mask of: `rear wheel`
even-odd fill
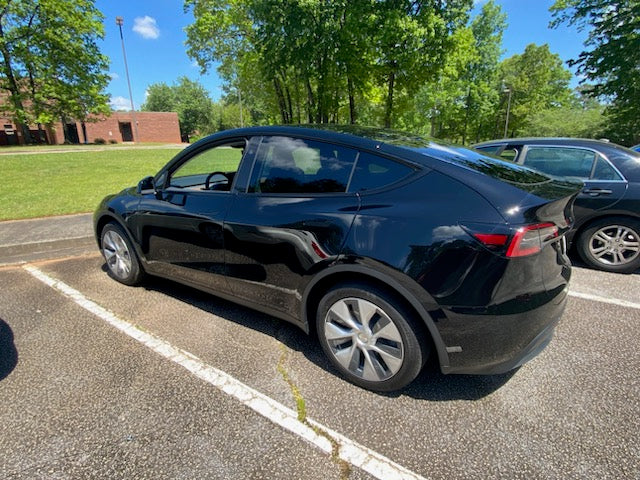
[[[121,227],[114,223],[109,223],[103,229],[101,235],[101,249],[107,265],[109,274],[115,279],[120,282],[127,285],[138,285],[141,281],[144,275],[144,271],[142,269],[132,245],[127,235]]]
[[[640,268],[640,222],[636,220],[622,217],[612,217],[595,221],[582,232],[577,242],[577,250],[583,260],[592,267],[609,272],[630,273]]]
[[[405,308],[391,296],[376,288],[365,284],[354,283],[340,285],[329,291],[322,299],[319,304],[316,326],[319,340],[324,351],[331,362],[347,380],[364,388],[376,391],[390,391],[399,389],[412,382],[419,373],[427,358],[429,350],[424,331]]]

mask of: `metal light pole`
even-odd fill
[[[510,109],[512,94],[512,89],[510,88],[505,88],[502,93],[508,93],[508,103],[506,116],[504,134],[504,138],[507,138],[509,119],[510,113]]]
[[[122,27],[124,20],[122,16],[116,16],[116,23],[119,27],[124,61],[125,69],[127,80],[130,99],[131,107],[131,111],[132,121],[134,125],[134,143],[137,143],[139,140],[138,129],[137,120],[136,122],[134,103],[132,93],[127,62],[124,40],[123,36]]]

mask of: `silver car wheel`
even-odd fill
[[[397,373],[403,365],[404,355],[404,347],[401,335],[397,327],[386,312],[373,303],[363,299],[350,297],[341,299],[334,303],[329,309],[324,320],[324,332],[331,354],[340,365],[352,374],[367,381],[376,382],[384,381]]]
[[[591,254],[598,261],[604,264],[617,266],[627,264],[634,261],[640,254],[640,238],[638,232],[624,225],[608,225],[598,230],[591,236],[588,247]]]
[[[103,241],[103,254],[109,269],[118,279],[126,279],[131,272],[132,266],[131,254],[124,239],[115,230],[109,230],[104,234]]]

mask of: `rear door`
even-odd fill
[[[224,223],[227,274],[231,291],[236,296],[299,321],[304,289],[314,274],[335,260],[342,248],[358,208],[358,195],[345,193],[357,156],[357,150],[313,140],[280,136],[263,137],[258,148],[252,172],[245,192],[237,194]]]
[[[543,145],[526,145],[517,161],[529,167],[554,176],[562,176],[580,180],[584,182],[584,187],[576,199],[574,210],[577,220],[584,218],[599,210],[610,208],[624,196],[627,188],[627,183],[622,176],[609,162],[606,158],[594,150],[582,147]]]

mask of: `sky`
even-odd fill
[[[200,76],[200,69],[186,54],[184,28],[193,21],[192,15],[184,12],[182,0],[97,0],[96,5],[105,17],[105,38],[98,43],[102,52],[109,57],[111,79],[107,91],[111,96],[112,108],[130,110],[130,102],[119,30],[115,20],[116,16],[122,16],[125,20],[122,29],[135,109],[144,103],[146,89],[151,84],[162,82],[172,85],[181,75],[200,82],[210,93],[212,100],[218,100],[222,94],[222,83],[215,71]],[[497,0],[507,16],[508,25],[503,38],[504,58],[523,53],[525,46],[531,43],[539,45],[547,43],[552,53],[557,53],[564,62],[577,57],[582,50],[586,34],[564,24],[555,29],[547,28],[552,16],[548,11],[554,0]],[[479,12],[485,0],[475,0],[474,14]],[[576,87],[579,80],[574,76],[570,86]]]

